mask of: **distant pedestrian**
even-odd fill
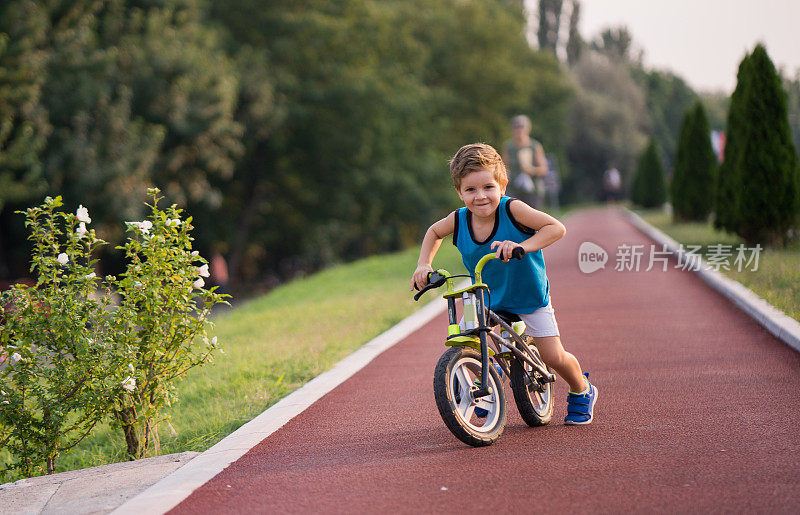
[[[508,191],[510,195],[524,201],[529,205],[538,209],[543,209],[546,192],[546,188],[544,179],[548,172],[547,160],[542,145],[530,136],[532,124],[530,118],[525,115],[517,115],[511,119],[512,139],[507,141],[504,146],[503,158],[509,177]]]
[[[603,175],[604,197],[605,201],[613,203],[621,199],[622,181],[620,172],[612,165],[610,165],[605,171]]]

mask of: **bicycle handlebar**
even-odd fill
[[[435,271],[428,274],[428,284],[416,294],[414,296],[414,300],[418,301],[421,296],[426,292],[431,289],[437,288],[444,284],[448,277]],[[480,276],[483,266],[489,261],[497,258],[496,253],[490,253],[485,255],[480,259],[475,268],[475,277],[478,283],[479,282]],[[526,252],[522,247],[517,247],[513,249],[511,258],[522,260]]]
[[[447,277],[435,271],[428,274],[428,284],[424,288],[414,295],[414,300],[418,301],[421,296],[427,291],[431,289],[437,288],[444,284],[447,278]]]

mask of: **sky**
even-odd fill
[[[606,27],[625,25],[632,34],[634,43],[644,50],[645,67],[669,70],[682,77],[696,90],[732,92],[735,86],[737,69],[742,57],[761,41],[775,65],[792,77],[800,67],[800,0],[581,0],[580,31],[584,38],[591,39]]]

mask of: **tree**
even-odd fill
[[[714,200],[714,227],[732,233],[736,232],[736,224],[739,210],[738,206],[739,194],[741,190],[739,172],[740,168],[739,161],[746,136],[744,132],[747,123],[743,118],[743,108],[746,91],[751,76],[747,69],[750,63],[750,54],[746,54],[740,63],[737,73],[737,85],[731,97],[726,126],[726,142],[723,161],[718,171]]]
[[[734,165],[738,167],[740,189],[737,214],[737,233],[749,243],[762,243],[773,246],[786,243],[788,229],[797,223],[800,212],[800,163],[793,143],[788,119],[786,94],[781,87],[781,81],[764,47],[758,44],[751,55],[751,63],[746,69],[750,76],[742,107],[743,139],[736,143],[741,146],[741,153]]]
[[[579,0],[572,0],[572,10],[570,14],[569,27],[569,35],[566,49],[567,55],[567,62],[569,66],[573,66],[577,63],[586,44],[581,35],[578,28],[578,24],[580,19],[580,9],[581,5]]]
[[[624,26],[619,27],[605,29],[592,44],[593,48],[597,51],[606,55],[612,59],[624,62],[633,62],[637,63],[641,61],[642,52],[634,47],[632,36],[628,28]]]
[[[539,22],[537,34],[539,49],[549,51],[555,55],[557,49],[563,4],[563,0],[539,0]]]
[[[693,108],[686,112],[681,129],[675,164],[674,173],[670,188],[674,216],[676,220],[705,221],[712,210],[716,170],[716,157],[711,147],[709,126],[702,104],[698,101]]]
[[[631,189],[631,198],[634,203],[645,208],[659,207],[663,205],[667,197],[664,169],[655,140],[651,138],[646,148],[639,158]]]

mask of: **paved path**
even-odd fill
[[[556,382],[556,410],[551,426],[529,429],[516,412],[508,390],[509,420],[501,440],[490,448],[470,448],[454,438],[440,420],[432,394],[432,376],[447,324],[443,315],[391,349],[261,443],[175,508],[174,513],[311,512],[560,512],[572,509],[593,512],[800,512],[800,355],[779,341],[687,271],[615,272],[614,257],[618,244],[651,244],[614,209],[605,209],[576,215],[569,220],[567,237],[545,252],[558,318],[565,346],[577,356],[600,392],[593,425],[581,427],[564,426],[566,384]],[[608,268],[586,276],[577,267],[578,246],[590,240],[610,251]]]

